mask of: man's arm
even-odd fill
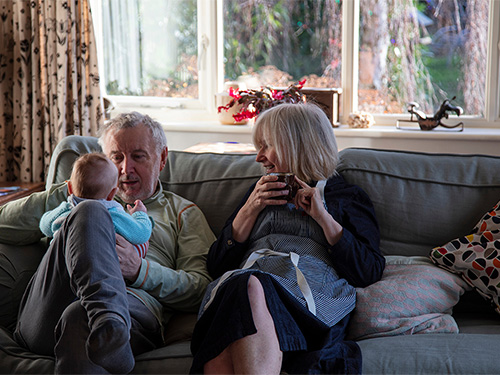
[[[137,279],[129,286],[145,290],[162,304],[165,308],[173,310],[196,312],[203,297],[207,286],[211,280],[206,267],[206,256],[210,245],[214,242],[215,238],[203,214],[199,208],[192,204],[174,210],[169,214],[170,220],[160,220],[148,206],[148,212],[153,216],[155,223],[147,257],[142,261]],[[170,207],[166,207],[167,212]]]
[[[34,243],[40,240],[44,236],[40,230],[39,223],[42,216],[46,211],[56,208],[62,202],[66,200],[67,194],[67,187],[65,183],[62,184],[54,185],[47,191],[35,193],[27,197],[10,202],[0,207],[0,242],[3,243],[17,245],[22,245]]]

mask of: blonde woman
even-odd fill
[[[215,280],[208,288],[192,340],[193,362],[191,373],[227,373],[278,374],[282,371],[289,373],[361,373],[361,353],[356,343],[343,341],[350,315],[355,306],[355,287],[364,287],[380,279],[385,263],[379,249],[379,232],[371,200],[359,187],[347,184],[336,171],[338,152],[332,126],[323,111],[314,104],[280,104],[260,114],[253,131],[253,141],[258,151],[256,161],[261,163],[267,173],[252,186],[240,205],[228,220],[221,234],[210,250],[207,263],[209,271]],[[293,173],[299,188],[290,203],[285,197],[289,189],[275,174],[284,172]]]

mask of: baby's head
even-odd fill
[[[81,198],[90,199],[101,199],[112,200],[118,188],[118,171],[115,165],[102,153],[95,153],[83,154],[75,161],[68,186],[69,193]]]

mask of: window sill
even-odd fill
[[[352,129],[346,126],[335,129],[335,132],[338,142],[339,149],[350,147],[362,147],[399,150],[416,151],[434,153],[482,154],[495,155],[500,156],[500,149],[498,146],[500,139],[500,129],[496,128],[466,128],[461,132],[446,130],[439,130],[435,129],[431,131],[411,130],[403,130],[388,126],[374,126],[368,129]]]
[[[500,141],[500,128],[465,128],[463,132],[434,130],[430,131],[410,130],[403,130],[390,126],[375,126],[365,129],[353,129],[344,124],[334,129],[339,149],[350,147],[363,147],[385,149],[395,149],[439,153],[471,153],[496,155],[500,156],[500,149],[498,145]],[[173,150],[182,150],[199,143],[212,142],[229,142],[252,143],[251,135],[253,125],[222,125],[217,121],[201,121],[199,122],[167,122],[163,123],[169,144],[169,148]]]
[[[200,132],[205,133],[205,132],[222,133],[234,133],[249,134],[251,135],[253,126],[252,124],[240,125],[224,125],[216,120],[211,121],[200,121],[178,122],[161,122],[166,132],[175,132],[196,133]]]
[[[366,129],[353,129],[344,124],[334,129],[339,149],[350,147],[361,147],[385,149],[397,149],[413,151],[455,153],[471,153],[496,155],[500,156],[500,127],[486,127],[497,125],[493,123],[487,123],[486,126],[466,126],[463,132],[439,128],[429,131],[396,129],[395,125],[376,125]],[[125,111],[136,110],[147,113],[162,124],[167,135],[169,150],[182,150],[200,143],[213,142],[230,142],[251,143],[253,124],[243,125],[223,125],[219,123],[216,113],[211,113],[201,110],[190,110],[188,115],[183,110],[167,110],[163,108],[150,108],[146,111],[142,108],[129,108],[120,108]]]
[[[350,128],[346,124],[334,129],[336,137],[360,137],[377,138],[412,139],[432,139],[457,140],[500,141],[500,129],[496,128],[480,128],[476,127],[470,128],[465,128],[461,132],[453,130],[441,130],[438,128],[430,131],[397,129],[395,126],[379,126],[375,125],[369,128],[363,129],[358,129]]]
[[[465,128],[462,132],[451,130],[442,130],[436,129],[429,131],[396,129],[394,126],[383,126],[375,125],[369,128],[351,128],[345,124],[334,128],[336,137],[354,137],[408,139],[434,139],[463,140],[500,141],[500,129],[496,128]],[[252,123],[244,125],[224,125],[213,119],[213,121],[161,122],[166,132],[175,132],[196,133],[200,132],[229,133],[251,134],[253,126]]]

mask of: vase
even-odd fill
[[[222,109],[219,113],[218,108],[222,106],[226,106],[232,99],[228,92],[231,87],[235,90],[241,89],[245,89],[240,83],[236,82],[225,82],[225,91],[215,94],[215,99],[216,107],[218,114],[219,122],[224,125],[244,125],[248,123],[248,120],[246,119],[240,121],[236,121],[233,116],[241,111],[243,105],[237,103],[227,110]]]

